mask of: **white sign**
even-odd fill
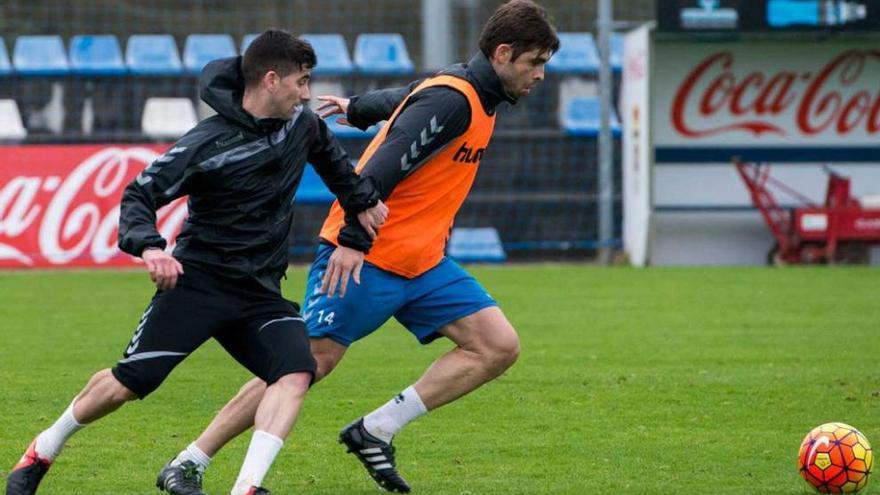
[[[828,226],[828,218],[826,214],[804,214],[801,218],[801,230],[809,232],[817,232],[826,231]]]
[[[654,144],[659,147],[774,147],[819,146],[876,148],[880,142],[880,44],[857,41],[785,42],[776,41],[727,43],[715,42],[696,43],[672,42],[656,43],[654,55],[653,108]]]
[[[645,26],[627,34],[625,40],[622,95],[620,113],[623,124],[623,182],[624,210],[623,227],[624,247],[632,265],[643,266],[648,263],[648,245],[650,229],[651,193],[651,151],[649,129],[650,116],[649,93],[649,57],[650,29]]]

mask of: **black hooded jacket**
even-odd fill
[[[166,242],[156,230],[156,209],[187,194],[189,214],[178,237],[173,255],[185,263],[197,264],[233,277],[256,277],[263,285],[277,290],[287,265],[288,238],[293,217],[293,199],[307,161],[311,163],[350,217],[377,204],[378,193],[371,179],[358,177],[353,171],[349,158],[323,120],[304,106],[297,108],[291,120],[254,118],[242,108],[244,84],[241,72],[241,56],[210,62],[203,71],[199,82],[201,98],[219,114],[201,121],[127,186],[122,199],[119,230],[119,247],[126,252],[138,257],[148,247],[165,248]],[[369,244],[355,243],[350,246],[365,251]]]

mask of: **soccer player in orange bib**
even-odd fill
[[[351,344],[369,335],[394,316],[422,345],[444,336],[457,346],[434,362],[419,380],[379,408],[343,428],[338,439],[361,461],[374,480],[387,491],[406,493],[411,489],[396,469],[392,438],[409,422],[472,391],[505,372],[516,360],[520,351],[517,333],[487,291],[456,263],[443,255],[455,216],[471,188],[481,160],[493,134],[496,107],[503,102],[513,104],[543,80],[545,63],[559,49],[559,40],[543,9],[530,0],[513,0],[499,7],[484,27],[479,44],[480,50],[468,63],[451,66],[435,75],[404,88],[374,91],[351,99],[324,97],[323,116],[345,112],[348,123],[362,129],[383,120],[388,121],[360,158],[357,173],[373,181],[390,213],[371,247],[371,233],[347,219],[338,202],[334,203],[320,233],[321,242],[309,276],[303,310],[317,367],[316,380],[328,375],[340,361]],[[177,457],[177,461],[190,460],[205,468],[210,459],[226,442],[253,424],[254,412],[265,387],[257,378],[245,385],[202,435]]]

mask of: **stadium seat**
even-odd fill
[[[337,120],[343,116],[339,115],[335,115],[325,119],[329,127],[337,137],[345,139],[356,138],[372,138],[377,134],[382,124],[381,123],[370,127],[365,131],[360,130],[358,128],[338,123]]]
[[[334,115],[325,119],[329,128],[337,137],[344,138],[370,138],[376,135],[379,130],[378,126],[373,126],[364,131],[348,125],[343,125],[337,122],[343,115]],[[341,96],[345,94],[342,84],[337,81],[333,81],[320,80],[312,83],[312,100],[308,103],[314,113],[322,102],[318,100],[318,96],[327,95]],[[320,65],[320,58],[318,62]]]
[[[498,233],[495,228],[489,227],[485,228],[453,228],[448,249],[449,256],[460,262],[505,262],[506,256]]]
[[[337,122],[341,115],[334,115],[324,120],[336,136],[342,138],[372,138],[378,131],[378,126],[372,126],[365,131],[349,126],[341,124]],[[320,80],[312,83],[311,88],[312,99],[309,104],[312,110],[315,112],[322,102],[316,97],[323,95],[331,95],[340,96],[345,94],[344,89],[341,83],[337,81],[332,81]]]
[[[342,83],[336,80],[329,80],[325,78],[312,81],[310,84],[310,92],[312,96],[311,100],[309,102],[309,106],[313,112],[317,113],[317,108],[321,106],[324,102],[318,99],[319,96],[329,95],[338,96],[344,96],[346,93]]]
[[[22,140],[27,136],[27,132],[22,122],[17,103],[13,100],[9,99],[2,99],[0,102],[0,140]]]
[[[403,37],[399,34],[393,33],[391,34],[361,34],[357,37],[354,55],[354,61],[358,71],[365,74],[374,75],[398,75],[409,74],[414,71],[414,66],[410,58]]]
[[[69,65],[62,38],[56,35],[44,35],[30,36],[26,35],[17,37],[14,48],[13,61],[17,73],[24,75],[34,75],[45,76],[64,75],[69,73]]]
[[[182,73],[182,66],[175,39],[170,35],[132,35],[128,40],[126,51],[126,64],[132,73],[138,75],[178,75]]]
[[[120,45],[115,35],[77,35],[70,39],[68,52],[72,72],[76,74],[104,76],[124,74],[126,70]]]
[[[610,41],[611,45],[611,51],[610,60],[613,72],[620,72],[622,71],[624,56],[624,42],[625,36],[621,33],[614,33],[612,36]]]
[[[242,56],[253,41],[259,34],[248,34],[243,37],[240,46],[240,52]]]
[[[143,133],[154,139],[174,139],[178,138],[187,132],[197,124],[196,110],[191,100],[187,98],[170,98],[152,97],[147,99],[142,116],[141,124]]]
[[[10,61],[4,40],[0,37],[0,76],[7,75],[11,73],[12,69]]]
[[[299,204],[316,204],[321,205],[331,203],[336,197],[329,191],[324,183],[311,164],[306,165],[301,181],[295,195],[295,201]]]
[[[595,97],[577,97],[571,99],[568,103],[563,113],[563,120],[562,124],[565,131],[568,135],[575,136],[598,136],[601,124],[600,122],[601,118],[600,113],[601,107],[599,99]],[[612,107],[611,112],[611,121],[612,131],[615,136],[619,136],[621,131],[619,119]]]
[[[558,52],[554,54],[546,66],[547,72],[569,74],[598,74],[601,62],[595,41],[591,33],[583,32],[560,32],[559,36],[561,44]]]
[[[209,105],[200,99],[196,104],[197,116],[198,120],[200,121],[213,116],[218,113]]]
[[[347,75],[353,73],[353,65],[343,36],[339,34],[304,34],[300,37],[309,42],[313,47],[316,53],[318,61],[317,66],[313,72],[318,75]]]
[[[188,73],[195,74],[199,74],[206,64],[213,60],[222,58],[233,57],[238,54],[236,50],[233,38],[229,35],[223,34],[191,34],[186,39],[183,60],[185,69]]]

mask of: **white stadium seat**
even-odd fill
[[[195,108],[191,100],[187,98],[176,98],[152,97],[147,99],[144,109],[141,122],[142,131],[153,139],[177,139],[194,127],[198,121]]]
[[[0,139],[5,140],[23,140],[27,135],[27,131],[23,125],[20,113],[16,101],[11,99],[2,99],[0,102]]]

